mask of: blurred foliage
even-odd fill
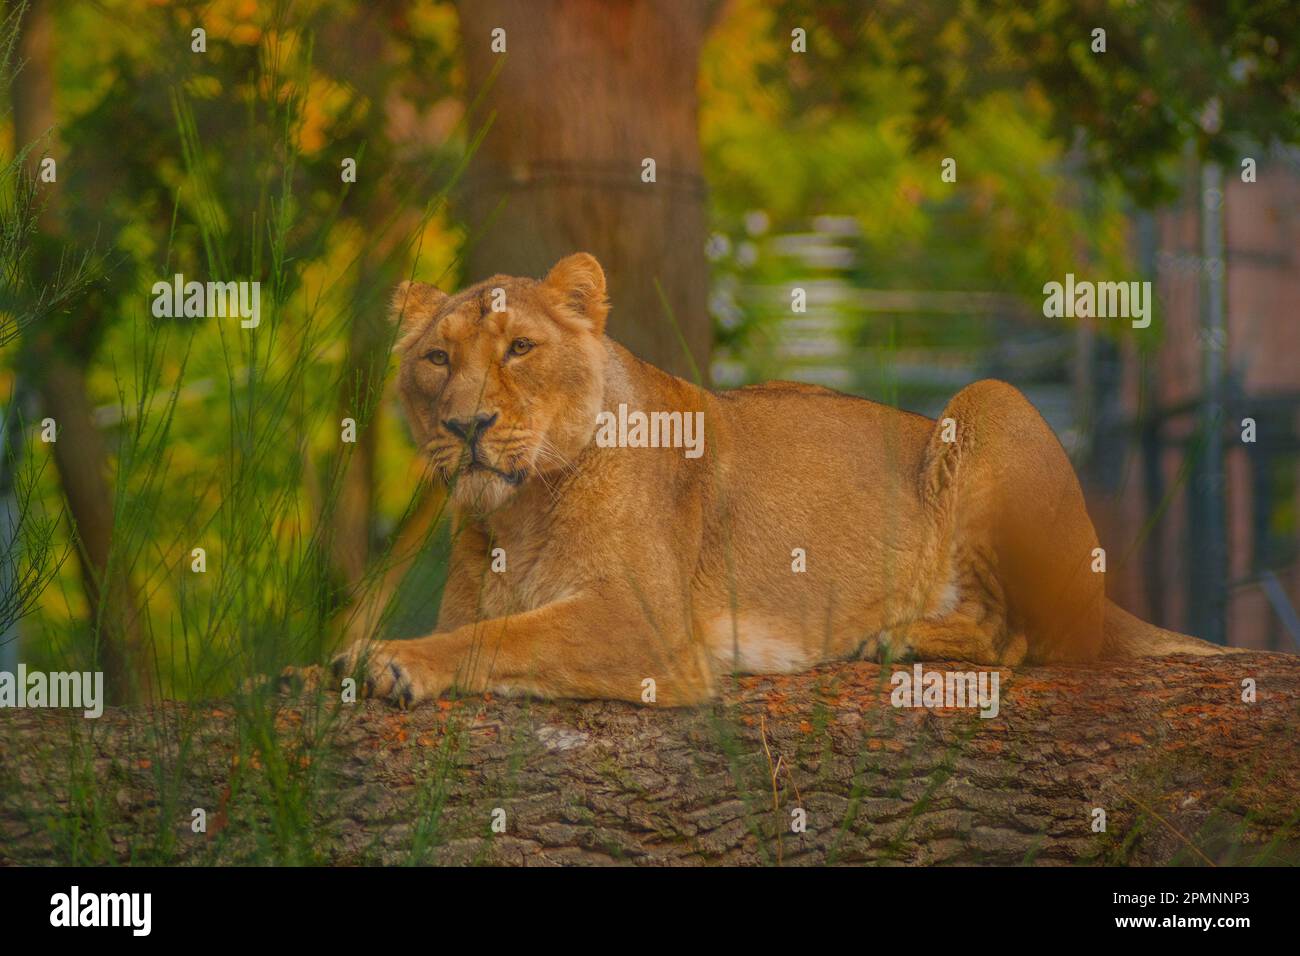
[[[878,289],[961,289],[1005,292],[1040,302],[1044,278],[1136,278],[1130,212],[1170,199],[1178,191],[1187,149],[1237,168],[1243,155],[1260,155],[1260,146],[1300,141],[1300,19],[1290,2],[1049,0],[1031,5],[1009,0],[918,3],[907,0],[733,0],[709,43],[702,72],[702,136],[718,234],[713,312],[722,353],[743,357],[751,380],[781,371],[754,359],[776,318],[743,301],[744,287],[788,285],[811,270],[764,237],[810,230],[814,217],[851,215],[857,220],[857,235],[844,241],[852,263],[824,271],[822,278]],[[925,329],[890,326],[872,344],[915,342]],[[940,179],[943,159],[956,159],[957,183]],[[1105,52],[1093,52],[1095,29],[1105,30]],[[976,323],[957,321],[973,341],[982,333]],[[792,50],[795,30],[803,30],[806,53]]]
[[[1300,141],[1300,16],[1291,0],[1051,0],[1029,4],[1011,0],[961,0],[922,4],[907,0],[781,0],[766,4],[737,0],[742,19],[762,18],[768,28],[754,47],[734,51],[763,61],[769,90],[779,89],[795,117],[814,112],[852,113],[868,101],[887,104],[904,95],[891,115],[903,116],[907,136],[920,150],[943,143],[950,129],[964,125],[994,91],[1016,91],[1036,95],[1047,108],[1047,129],[1064,144],[1081,139],[1090,172],[1100,179],[1119,178],[1139,201],[1153,203],[1170,198],[1175,187],[1166,161],[1192,139],[1203,155],[1231,162],[1243,145]],[[797,26],[807,30],[808,55],[791,56],[788,34]],[[1093,52],[1094,30],[1105,30],[1105,52]]]
[[[743,287],[788,284],[811,273],[807,262],[791,257],[764,237],[808,230],[815,216],[852,215],[857,234],[840,240],[848,252],[846,263],[824,270],[821,278],[876,289],[966,289],[1040,298],[1043,276],[1132,274],[1124,197],[1113,181],[1086,181],[1077,174],[1083,162],[1053,132],[1055,106],[1041,89],[1021,82],[970,91],[974,100],[951,119],[935,123],[935,71],[955,67],[935,56],[931,70],[912,62],[913,46],[932,33],[935,43],[962,46],[957,37],[968,29],[960,19],[927,17],[933,6],[851,5],[768,4],[754,0],[737,0],[712,37],[703,70],[702,134],[714,204],[714,221],[730,252],[716,263],[715,315],[720,345],[751,365],[750,380],[782,373],[779,367],[758,357],[780,316],[744,302]],[[871,345],[923,344],[934,323],[863,331]],[[973,346],[989,333],[978,321],[955,315],[944,329]],[[791,52],[791,31],[798,25],[807,31],[808,54]],[[941,174],[945,158],[955,159],[957,182],[945,182]],[[848,314],[845,323],[863,322],[864,316]]]
[[[338,490],[340,414],[366,421],[383,395],[374,388],[357,395],[349,341],[358,311],[382,319],[391,282],[404,275],[450,282],[462,236],[446,210],[445,195],[466,150],[455,11],[451,3],[279,2],[152,3],[108,0],[55,7],[57,33],[58,203],[63,253],[92,247],[108,251],[74,301],[63,295],[39,314],[60,347],[84,359],[97,419],[109,435],[116,495],[114,547],[130,561],[162,649],[169,693],[212,689],[208,678],[175,663],[263,636],[237,633],[253,620],[241,610],[259,604],[318,631],[343,596],[333,594],[318,520]],[[151,286],[179,272],[191,279],[249,280],[261,283],[262,323],[256,335],[236,335],[235,319],[156,319],[151,313]],[[87,648],[79,581],[70,561],[28,630],[32,666],[77,660]],[[399,419],[378,417],[376,534],[398,523],[420,476]],[[45,514],[58,515],[61,493],[51,468],[39,486]],[[213,569],[206,575],[189,574],[190,549],[206,543]],[[5,197],[11,207],[32,193],[31,182],[7,175]],[[10,373],[24,367],[24,350],[11,346],[2,356]],[[343,181],[340,165],[346,157],[357,160],[356,183]],[[193,29],[205,29],[206,52],[193,51]],[[0,394],[9,397],[14,379],[0,367]]]

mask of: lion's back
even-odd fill
[[[817,386],[788,382],[775,382],[719,394],[718,410],[725,420],[726,447],[720,453],[726,489],[737,514],[753,517],[754,544],[775,534],[779,541],[815,541],[859,551],[880,529],[891,526],[903,532],[920,519],[918,482],[924,451],[935,423],[924,417]]]
[[[806,461],[824,469],[839,472],[833,465],[839,459],[864,480],[880,469],[914,474],[935,424],[929,418],[817,385],[788,381],[773,381],[717,393],[719,406],[742,458],[753,452],[770,464],[789,461],[792,471],[802,471],[797,462]]]

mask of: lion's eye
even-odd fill
[[[434,365],[444,366],[448,364],[449,357],[447,351],[440,349],[433,349],[423,357]]]
[[[534,347],[534,343],[526,338],[517,338],[510,344],[509,353],[512,356],[517,356],[525,354]]]

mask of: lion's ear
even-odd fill
[[[389,320],[404,330],[409,330],[414,322],[429,318],[449,296],[432,284],[416,281],[404,280],[395,288],[390,301],[389,312]]]
[[[567,307],[574,313],[589,322],[593,331],[598,335],[603,332],[609,307],[606,297],[606,285],[604,272],[594,256],[581,252],[567,256],[555,264],[545,278],[544,285],[558,293]]]

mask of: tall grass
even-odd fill
[[[156,700],[218,700],[234,716],[222,816],[237,822],[213,829],[212,852],[231,849],[249,861],[302,864],[321,862],[321,801],[336,733],[346,715],[336,694],[295,701],[292,732],[286,733],[285,702],[264,679],[287,665],[324,661],[342,638],[340,618],[372,596],[393,556],[393,536],[378,545],[372,569],[354,590],[344,589],[330,564],[329,549],[351,447],[341,440],[340,395],[359,429],[377,423],[386,379],[359,391],[335,355],[350,322],[345,283],[357,280],[357,263],[394,224],[390,220],[362,239],[357,253],[309,288],[310,270],[341,255],[333,231],[349,187],[341,183],[324,231],[305,244],[293,236],[304,197],[296,173],[302,109],[312,95],[310,38],[304,34],[296,57],[267,46],[249,112],[248,142],[271,145],[248,169],[254,187],[241,196],[221,195],[216,174],[232,145],[208,143],[183,83],[175,84],[170,97],[182,155],[170,234],[153,265],[154,281],[184,270],[219,281],[260,280],[261,324],[246,330],[235,320],[161,321],[150,315],[147,275],[108,337],[102,359],[118,401],[99,415],[113,438],[113,564],[138,591]],[[166,863],[189,857],[180,843],[192,810],[181,801],[195,760],[206,760],[203,709],[155,705],[139,741],[104,740],[94,721],[69,720],[66,743],[45,757],[62,792],[23,794],[28,816],[50,838],[55,859],[72,864],[127,860]],[[59,544],[61,512],[44,469],[49,456],[35,448],[3,475],[19,513],[8,515],[0,606],[0,633],[43,601],[48,611],[63,598],[66,625],[46,614],[29,633],[29,658],[58,670],[97,671],[99,620],[86,627],[78,596],[57,576],[72,540]],[[46,312],[75,300],[95,279],[80,262],[26,293],[39,206],[24,147],[6,163],[2,205],[5,257],[4,338],[11,341]],[[117,780],[101,759],[104,748],[148,765],[154,778],[155,827],[124,850],[110,838],[120,813],[112,797]],[[419,271],[421,235],[454,186],[483,130],[478,130],[455,168],[433,168],[407,185],[403,200],[425,210],[416,230],[391,246]],[[411,855],[421,860],[438,837],[444,791],[430,790]],[[440,578],[448,544],[438,512],[420,540],[425,574]],[[413,482],[397,519],[415,514],[428,489]],[[388,600],[367,627],[382,634],[399,607]],[[446,780],[451,751],[444,748],[431,764],[430,781]],[[10,67],[18,15],[5,22],[4,64]],[[22,434],[18,402],[9,402],[5,436]],[[5,441],[5,463],[17,463],[21,442]],[[200,547],[207,567],[196,569]]]

